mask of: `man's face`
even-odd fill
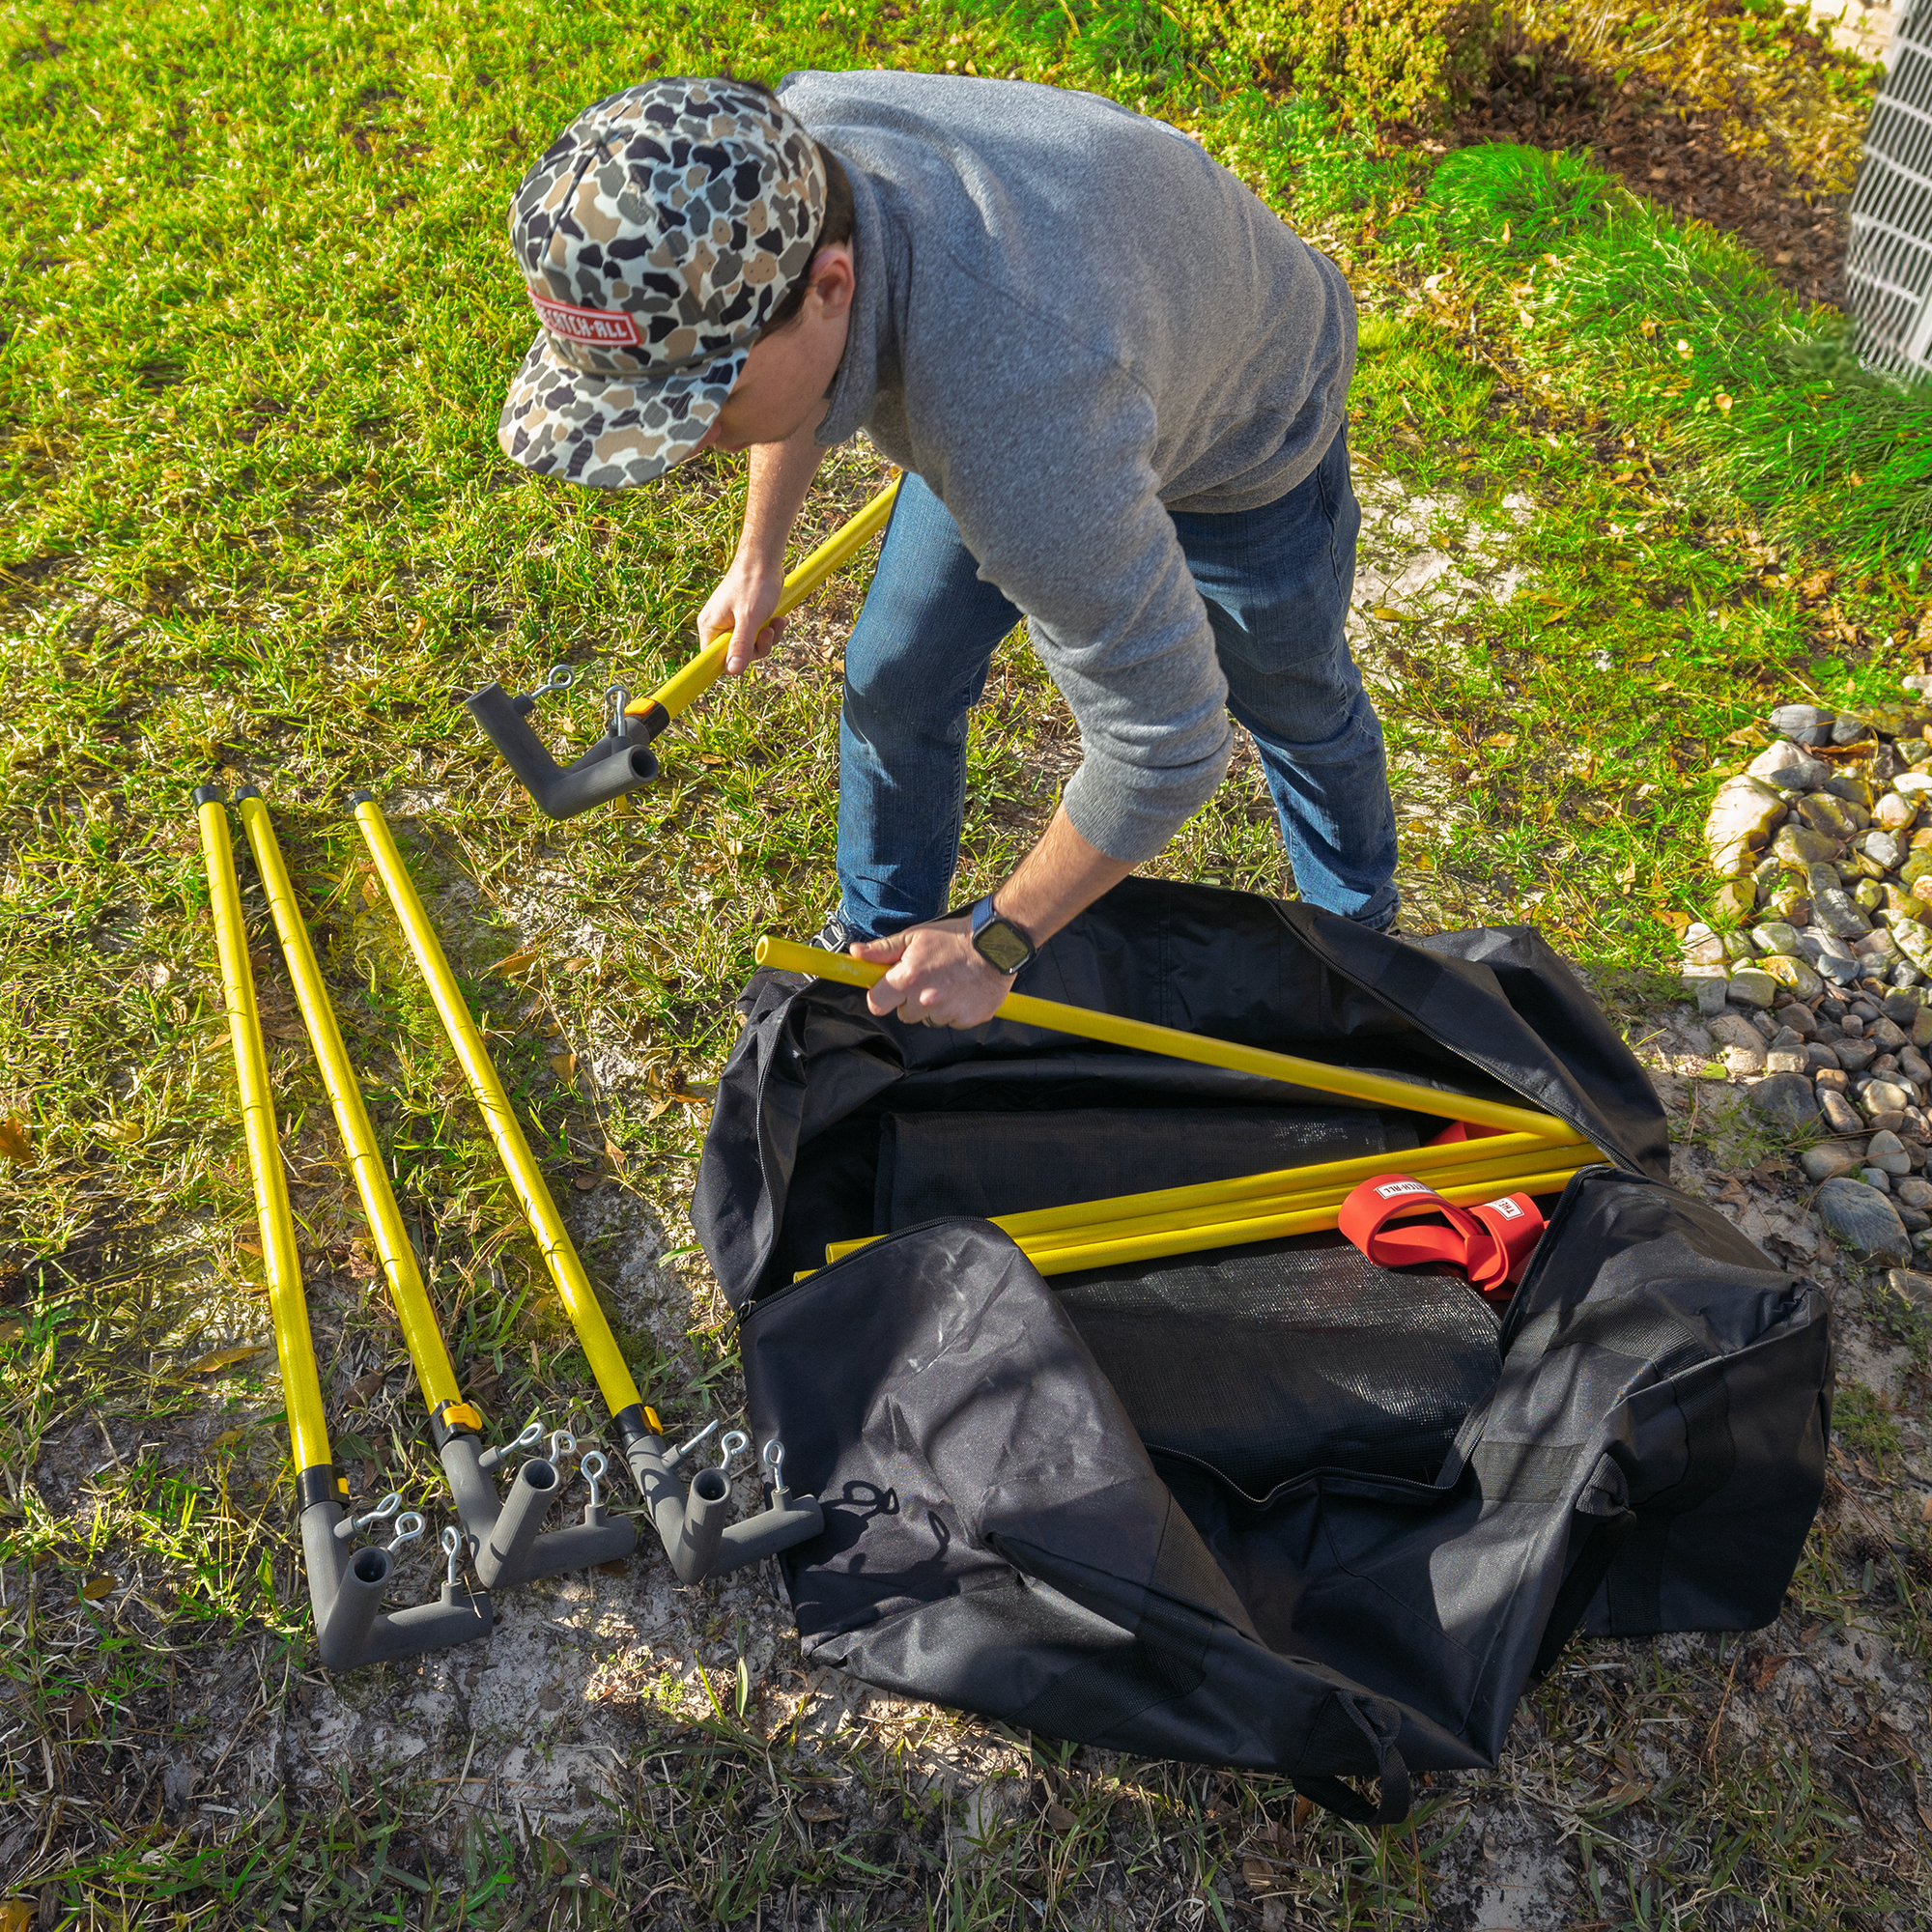
[[[819,250],[811,263],[805,304],[793,323],[753,345],[727,400],[697,448],[742,449],[754,444],[781,442],[823,420],[829,391],[844,352],[854,285],[851,244],[838,243]]]

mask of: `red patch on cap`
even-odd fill
[[[596,309],[570,305],[531,292],[530,298],[543,324],[550,332],[570,342],[591,346],[639,346],[641,340],[635,317],[627,311]]]

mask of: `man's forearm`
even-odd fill
[[[757,559],[773,569],[781,566],[788,538],[824,453],[814,440],[815,425],[801,430],[784,443],[755,444],[750,449],[747,501],[738,548],[739,555]]]
[[[1064,807],[1058,808],[1045,833],[1022,861],[1010,879],[993,895],[997,913],[1026,932],[1037,948],[1094,901],[1135,870],[1132,863],[1113,859],[1087,840],[1073,825]]]

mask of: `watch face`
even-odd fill
[[[978,952],[1003,973],[1010,974],[1017,971],[1032,955],[1032,947],[1009,923],[996,917],[982,925],[973,939]]]

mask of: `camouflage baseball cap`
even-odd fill
[[[729,394],[762,325],[810,261],[825,207],[827,178],[813,137],[773,97],[730,80],[666,78],[626,89],[586,109],[525,176],[509,209],[510,240],[543,327],[512,383],[497,432],[505,454],[529,469],[600,488],[625,489],[650,482],[697,447]]]

